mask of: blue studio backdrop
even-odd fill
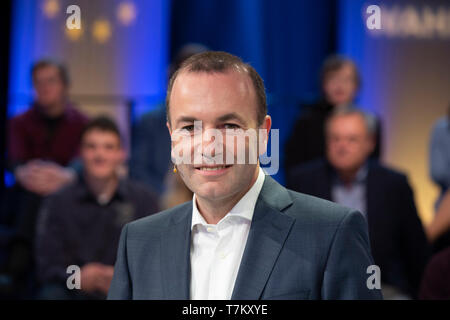
[[[335,51],[336,1],[332,0],[301,1],[241,0],[216,1],[205,0],[172,0],[171,51],[173,56],[182,45],[191,42],[201,43],[213,50],[223,50],[239,56],[246,62],[250,63],[260,74],[264,80],[268,96],[269,112],[273,120],[273,128],[279,129],[280,153],[280,171],[273,177],[280,182],[284,183],[284,174],[282,166],[284,159],[283,147],[300,109],[300,103],[317,98],[320,93],[318,72],[325,57]]]
[[[106,60],[110,59],[111,63],[107,70],[111,75],[106,80],[115,79],[111,90],[132,100],[137,101],[140,107],[140,114],[153,108],[157,100],[164,101],[167,72],[170,56],[185,44],[192,42],[201,43],[213,50],[223,50],[239,56],[245,61],[251,63],[264,79],[268,95],[269,111],[273,119],[273,128],[279,129],[280,155],[280,171],[274,176],[279,182],[284,183],[283,160],[283,146],[300,109],[300,103],[314,99],[320,94],[318,76],[320,66],[326,56],[336,49],[336,0],[301,1],[239,0],[218,1],[214,0],[119,0],[99,2],[61,0],[61,19],[64,19],[64,7],[67,3],[80,5],[82,12],[87,12],[86,18],[94,20],[93,11],[103,13],[103,17],[110,17],[112,28],[112,38],[109,44],[98,47],[89,57],[95,60],[95,54],[101,55],[103,51],[109,52],[105,58],[98,61],[97,67]],[[55,52],[57,57],[64,58],[68,49],[75,74],[84,64],[77,61],[76,50],[92,50],[89,46],[84,49],[82,43],[89,44],[90,36],[87,31],[78,43],[69,43],[64,35],[54,26],[57,21],[46,18],[43,9],[47,0],[19,0],[14,2],[12,29],[9,102],[9,117],[25,110],[31,97],[31,86],[29,75],[31,63],[42,56],[48,56]],[[133,4],[137,13],[137,22],[126,30],[115,21],[111,4],[119,6],[122,2]],[[98,91],[110,94],[104,87],[100,86]],[[141,99],[153,103],[139,103]]]

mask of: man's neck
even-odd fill
[[[340,181],[343,183],[346,188],[351,188],[355,182],[360,182],[366,178],[367,172],[368,163],[366,162],[353,169],[343,170],[336,170],[337,175]]]
[[[259,171],[260,169],[258,165],[251,183],[250,183],[248,187],[241,192],[224,199],[213,200],[200,197],[196,196],[196,204],[199,211],[205,220],[209,224],[217,224],[242,198],[252,187],[255,183],[258,177]]]
[[[94,177],[85,174],[84,177],[89,190],[93,193],[97,200],[105,200],[106,202],[110,200],[116,191],[119,183],[119,179],[116,175],[101,179]]]
[[[355,181],[356,179],[357,174],[359,170],[359,168],[355,169],[345,170],[341,170],[337,171],[338,176],[345,186],[345,187],[350,188]]]
[[[42,107],[39,108],[43,115],[46,117],[51,119],[56,118],[62,116],[65,110],[66,104],[67,104],[65,100],[56,103],[45,107],[46,108]]]

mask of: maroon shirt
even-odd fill
[[[450,298],[450,247],[446,248],[433,256],[425,271],[421,287],[419,298],[425,300],[449,300]]]
[[[52,161],[66,167],[78,154],[81,132],[89,119],[84,115],[70,106],[67,106],[62,116],[55,118],[46,117],[35,105],[24,113],[10,119],[9,123],[8,146],[8,157],[10,166],[15,166],[33,159],[39,159]]]

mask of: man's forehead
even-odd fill
[[[355,67],[351,64],[349,63],[345,63],[339,68],[328,72],[325,79],[328,80],[332,78],[336,78],[336,77],[344,75],[346,76],[348,75],[355,76],[356,72],[356,71]]]
[[[93,128],[93,129],[86,131],[84,134],[83,140],[114,140],[119,139],[120,141],[120,137],[116,133],[108,130],[104,130],[97,128]]]
[[[59,73],[59,71],[57,67],[52,65],[47,65],[49,66],[45,66],[41,67],[35,71],[35,75],[39,75],[46,74],[44,75],[50,74]]]
[[[193,114],[189,113],[180,113],[177,117],[176,122],[187,122],[192,123],[198,121],[201,123],[206,121],[207,122],[219,122],[236,121],[242,124],[244,124],[248,121],[247,117],[243,114],[239,112],[224,110],[217,110],[217,112],[211,113],[197,113]]]
[[[364,119],[363,116],[358,113],[350,113],[348,114],[340,114],[332,116],[330,119],[331,122],[344,122],[351,123],[349,122],[358,123],[364,123]]]
[[[240,87],[244,84],[246,89],[251,89],[251,80],[249,76],[246,72],[237,70],[238,69],[227,69],[229,70],[208,72],[204,71],[195,71],[181,70],[174,82],[173,88],[188,85],[192,85],[195,90],[195,88],[202,89],[196,84],[209,84],[212,82],[228,83],[236,86],[236,88]]]
[[[355,133],[355,131],[358,133],[365,134],[368,130],[366,123],[364,119],[361,115],[357,114],[348,114],[346,115],[340,115],[332,117],[329,121],[329,125],[330,129],[334,132],[338,131],[339,132],[350,132]]]
[[[204,106],[203,103],[208,104],[209,102],[214,103],[215,108],[213,110],[208,106],[207,110],[202,111],[216,111],[219,109],[230,107],[234,104],[238,104],[242,108],[252,104],[256,104],[256,95],[250,79],[247,74],[240,72],[231,70],[223,73],[221,72],[206,73],[208,72],[194,72],[184,71],[178,75],[174,83],[171,95],[171,110],[178,110],[181,102],[185,108],[188,105],[196,109],[200,109]]]

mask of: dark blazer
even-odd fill
[[[367,232],[367,227],[364,218],[359,212],[313,197],[297,193],[286,189],[273,180],[270,176],[266,176],[265,181],[257,201],[249,234],[232,295],[232,299],[244,300],[269,299],[381,299],[381,291],[376,289],[368,289],[367,280],[370,275],[366,273],[368,266],[373,264]],[[179,206],[127,224],[122,232],[114,274],[108,297],[110,299],[190,299],[190,257],[192,202],[187,202]]]
[[[405,175],[380,165],[375,161],[370,161],[368,168],[366,195],[367,217],[372,253],[376,264],[380,267],[382,281],[401,289],[406,293],[416,297],[423,272],[430,255],[430,250],[421,221],[417,213],[412,190]],[[291,189],[328,200],[332,200],[331,193],[334,171],[326,161],[318,160],[298,167],[293,170],[287,180],[287,186]]]

